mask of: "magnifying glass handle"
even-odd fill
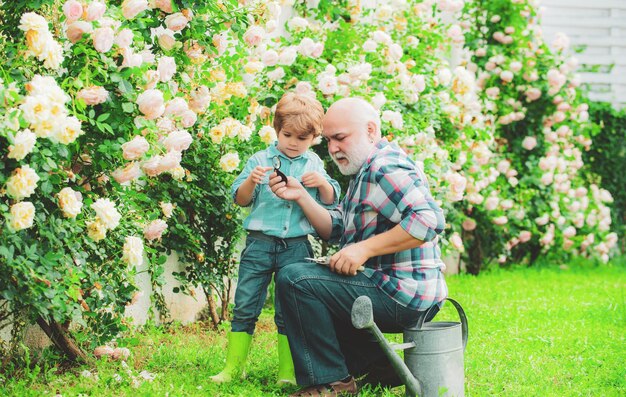
[[[288,183],[288,180],[285,174],[280,171],[279,169],[275,168],[274,169],[275,173],[282,179],[280,180],[286,184]]]

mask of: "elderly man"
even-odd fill
[[[341,249],[331,257],[329,267],[298,263],[284,267],[276,278],[277,292],[285,318],[286,331],[293,356],[298,384],[306,387],[291,396],[319,396],[354,395],[358,392],[355,376],[365,383],[392,387],[400,384],[382,350],[371,335],[352,326],[350,319],[351,306],[358,296],[367,295],[372,300],[375,320],[383,332],[399,332],[416,324],[420,315],[434,305],[440,306],[448,292],[443,276],[438,237],[444,227],[443,213],[431,196],[425,176],[403,150],[381,137],[379,113],[367,102],[357,98],[345,98],[334,103],[328,110],[323,120],[323,135],[327,141],[329,153],[343,174],[353,176],[346,194],[337,210],[328,210],[318,204],[296,180],[290,178],[286,184],[274,174],[270,182],[271,189],[280,197],[298,204],[321,237],[339,242]],[[363,265],[364,271],[357,271]]]

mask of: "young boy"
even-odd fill
[[[283,266],[314,256],[307,235],[315,232],[299,206],[277,197],[268,186],[269,175],[277,169],[282,173],[298,180],[320,204],[330,207],[337,204],[340,190],[338,183],[327,175],[320,157],[308,150],[315,138],[321,135],[321,122],[324,112],[321,103],[313,98],[288,92],[278,102],[274,118],[274,127],[277,133],[277,142],[266,149],[255,153],[248,161],[244,169],[234,182],[231,189],[235,202],[241,206],[251,206],[250,213],[244,221],[244,228],[249,232],[241,256],[233,317],[228,342],[228,350],[225,368],[211,379],[216,382],[227,382],[242,374],[255,326],[266,298],[267,289],[273,274],[279,272]],[[295,383],[294,369],[279,302],[275,300],[275,322],[278,329],[278,346],[279,364],[278,383]]]

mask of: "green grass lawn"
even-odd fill
[[[626,265],[617,263],[612,266],[598,267],[583,264],[567,269],[551,268],[527,268],[493,272],[476,277],[463,275],[448,277],[450,295],[460,301],[465,308],[469,319],[469,342],[465,356],[466,396],[626,396]],[[275,331],[270,313],[265,313],[259,325],[251,352],[248,379],[229,385],[213,385],[207,377],[220,371],[225,354],[226,340],[224,331],[208,331],[205,325],[172,326],[165,330],[153,328],[129,336],[124,340],[131,344],[132,355],[127,366],[118,362],[99,360],[95,365],[62,370],[50,359],[14,375],[4,374],[0,389],[0,395],[29,396],[78,396],[283,396],[295,388],[280,389],[273,384],[277,369]],[[403,387],[390,390],[365,390],[360,396],[404,396]],[[440,320],[457,318],[451,304],[436,318]]]

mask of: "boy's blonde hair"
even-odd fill
[[[311,96],[298,94],[291,92],[284,94],[277,104],[273,124],[278,135],[283,128],[288,128],[290,132],[300,135],[305,135],[313,134],[314,138],[320,136],[322,131],[322,119],[324,115],[324,111],[320,102]]]

